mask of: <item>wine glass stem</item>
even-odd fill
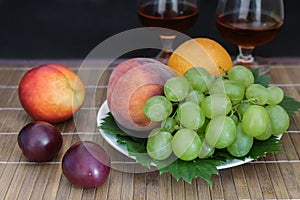
[[[160,37],[162,45],[162,51],[165,53],[169,54],[173,52],[173,42],[176,36],[167,36],[161,35]]]
[[[176,37],[177,36],[169,35],[171,36],[160,35],[161,42],[162,44],[162,48],[160,52],[157,56],[156,59],[160,61],[165,64],[167,64],[169,58],[173,51],[173,42]]]
[[[238,46],[239,51],[239,55],[237,56],[237,60],[235,60],[239,63],[252,63],[254,60],[254,56],[253,58],[252,53],[254,49],[254,47],[245,48],[240,46]]]

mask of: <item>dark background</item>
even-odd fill
[[[0,59],[34,59],[57,58],[84,58],[95,46],[111,36],[129,29],[141,27],[137,16],[135,12],[136,8],[136,0],[0,0]],[[300,4],[300,0],[285,0],[285,22],[282,30],[275,40],[268,44],[256,48],[255,53],[257,55],[268,57],[289,56],[300,56],[299,44],[300,38],[299,10]],[[215,26],[214,18],[217,0],[200,0],[200,11],[197,23],[186,34],[192,37],[208,37],[218,41],[233,55],[237,53],[234,45],[224,40],[218,32]]]

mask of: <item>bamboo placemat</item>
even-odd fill
[[[300,149],[299,112],[292,118],[290,128],[281,141],[283,148],[289,154],[281,153],[269,154],[264,158],[239,166],[219,171],[219,175],[212,175],[213,187],[209,188],[208,184],[200,178],[194,179],[190,185],[181,180],[177,182],[170,174],[159,175],[157,171],[145,173],[127,173],[126,168],[131,166],[122,164],[122,160],[126,159],[113,149],[101,136],[96,126],[96,115],[105,98],[108,79],[113,67],[103,70],[101,64],[82,69],[80,63],[64,61],[63,65],[67,65],[73,70],[86,78],[87,99],[92,99],[86,102],[75,118],[76,124],[73,119],[55,125],[62,133],[64,141],[63,147],[59,154],[53,161],[39,164],[28,162],[19,148],[17,142],[17,135],[21,128],[32,120],[25,112],[19,103],[17,91],[19,82],[24,74],[31,68],[42,62],[28,61],[9,62],[1,62],[0,69],[0,199],[69,199],[73,200],[80,199],[107,199],[111,200],[120,199],[160,199],[164,200],[173,199],[291,199],[300,199]],[[77,140],[92,140],[104,146],[113,157],[112,168],[108,179],[100,188],[87,190],[78,188],[70,184],[62,174],[61,163],[63,153]],[[274,59],[274,64],[270,72],[271,78],[271,84],[280,86],[286,94],[300,101],[300,82],[299,78],[300,70],[300,59]]]

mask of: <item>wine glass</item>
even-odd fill
[[[264,74],[269,71],[269,67],[265,61],[253,57],[252,54],[255,47],[269,42],[274,39],[279,32],[283,24],[284,16],[284,5],[283,0],[219,0],[218,2],[216,14],[216,25],[221,35],[234,44],[238,45],[239,54],[233,62],[235,64],[242,64],[249,67],[250,69],[258,67],[260,74]]]
[[[148,27],[159,27],[166,28],[159,32],[162,44],[162,48],[161,52],[157,55],[157,59],[165,63],[166,63],[169,57],[173,51],[173,42],[176,37],[176,32],[183,32],[187,30],[193,26],[197,19],[199,10],[198,5],[198,0],[138,0],[138,5],[137,12],[140,20],[143,26]]]

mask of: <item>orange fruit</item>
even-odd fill
[[[185,42],[178,46],[170,57],[167,65],[174,70],[177,75],[182,76],[186,71],[192,67],[202,67],[209,71],[209,72],[215,76],[219,76],[224,74],[224,72],[229,70],[232,66],[232,61],[228,52],[217,42],[211,39],[205,38],[195,38]]]

